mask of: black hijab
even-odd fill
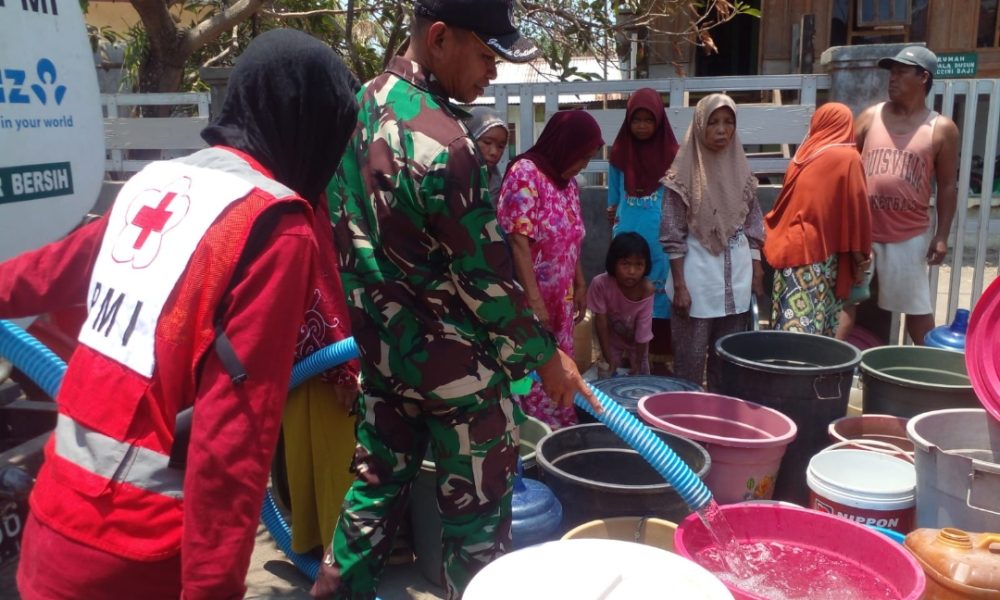
[[[209,144],[228,146],[249,154],[272,172],[275,179],[293,190],[314,205],[318,202],[338,165],[347,143],[355,128],[358,109],[355,94],[359,87],[358,82],[331,48],[305,33],[288,28],[267,31],[253,40],[239,58],[230,76],[226,97],[220,115],[200,134]]]

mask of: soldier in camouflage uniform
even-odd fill
[[[496,74],[496,57],[526,62],[538,54],[533,42],[521,37],[512,22],[510,0],[417,0],[408,50],[361,90],[359,123],[340,167],[328,189],[343,284],[348,296],[353,332],[361,350],[363,391],[356,430],[358,442],[353,464],[357,479],[348,492],[334,538],[312,592],[315,597],[372,598],[428,443],[437,467],[438,501],[442,517],[443,566],[449,598],[459,598],[475,572],[510,548],[512,474],[517,454],[516,426],[524,416],[510,398],[509,382],[536,368],[548,392],[567,405],[578,390],[596,405],[570,357],[557,350],[553,337],[535,320],[514,280],[511,260],[489,200],[486,170],[462,120],[469,115],[449,102],[449,97],[468,103],[478,97]]]

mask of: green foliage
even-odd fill
[[[741,13],[760,17],[760,12],[747,2],[720,0],[550,0],[540,1],[520,0],[517,15],[525,33],[540,43],[545,59],[562,80],[598,78],[597,74],[581,72],[570,63],[573,56],[592,56],[615,66],[629,57],[631,44],[662,35],[671,41],[714,47],[708,29]],[[413,0],[270,0],[257,13],[200,47],[188,60],[182,86],[188,90],[206,89],[197,72],[201,66],[229,67],[254,36],[277,27],[289,27],[303,30],[328,43],[343,56],[360,80],[366,80],[381,72],[389,59],[406,39],[406,25]],[[137,25],[120,38],[126,43],[126,78],[134,88],[139,79],[138,73],[149,47],[143,28]],[[207,19],[217,16],[236,0],[164,0],[175,13],[178,5]],[[663,23],[690,22],[684,31],[662,31]],[[108,35],[94,31],[92,41]],[[638,52],[645,57],[644,47]],[[703,15],[699,21],[693,15]]]
[[[123,38],[125,42],[125,48],[122,66],[122,89],[138,91],[139,85],[140,68],[145,57],[149,51],[146,30],[141,24],[135,24],[129,28]]]

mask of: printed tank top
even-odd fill
[[[885,103],[881,103],[877,108],[870,128],[866,136],[862,156],[872,214],[872,227],[873,241],[883,243],[901,242],[922,234],[929,228],[930,222],[928,210],[931,192],[931,179],[934,167],[933,144],[933,130],[938,114],[931,110],[923,122],[913,131],[899,135],[889,132],[883,121],[882,114]]]

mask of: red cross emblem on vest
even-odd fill
[[[153,232],[162,233],[168,221],[172,215],[167,209],[172,201],[176,196],[176,192],[166,192],[155,208],[148,206],[143,206],[132,220],[131,224],[141,229],[140,233],[133,245],[133,249],[140,250]]]
[[[191,181],[186,177],[181,177],[163,188],[149,188],[138,193],[130,202],[125,215],[125,223],[112,251],[112,257],[116,262],[123,263],[131,262],[134,268],[141,269],[150,265],[158,255],[164,235],[179,224],[184,218],[190,206],[189,192]]]

